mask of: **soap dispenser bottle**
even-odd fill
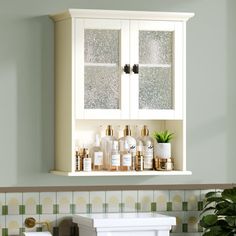
[[[141,131],[141,138],[140,136],[137,140],[138,145],[142,146],[142,150],[144,159],[144,170],[151,170],[153,169],[154,147],[154,141],[149,135],[149,131],[147,126],[145,125],[144,125]]]
[[[124,131],[124,137],[120,138],[119,141],[120,151],[124,151],[126,149],[125,145],[128,144],[130,155],[131,153],[131,170],[135,170],[135,165],[136,149],[136,140],[131,135],[131,130],[129,125],[126,125]]]

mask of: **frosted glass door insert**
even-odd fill
[[[151,109],[155,110],[159,109],[173,109],[173,99],[174,95],[173,82],[173,61],[174,57],[173,52],[174,52],[173,45],[173,31],[139,31],[139,109]]]
[[[84,34],[84,102],[84,109],[120,109],[120,100],[121,88],[120,79],[121,75],[120,68],[120,30],[100,29],[85,29]]]

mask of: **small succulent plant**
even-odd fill
[[[170,133],[168,130],[164,130],[166,131],[158,132],[157,131],[153,133],[153,138],[155,138],[158,143],[168,143],[172,140],[174,133]]]

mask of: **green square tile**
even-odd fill
[[[43,205],[39,204],[37,205],[36,206],[36,213],[38,214],[42,214],[42,206]]]
[[[188,202],[182,202],[182,209],[183,211],[187,211],[188,209]]]
[[[75,204],[70,204],[70,212],[71,214],[75,214],[75,208],[76,208]]]
[[[25,205],[19,205],[19,215],[24,215],[25,213]]]
[[[91,213],[92,211],[92,204],[86,204],[86,213]]]
[[[7,205],[3,205],[2,208],[2,215],[8,215],[8,206]]]
[[[57,204],[53,204],[53,214],[58,214],[59,212],[59,205]]]
[[[105,203],[103,205],[103,213],[107,213],[108,211],[108,205],[109,204]]]
[[[182,232],[185,232],[183,233],[188,232],[188,224],[184,223],[182,225]]]
[[[2,228],[2,236],[8,236],[8,228]]]
[[[123,203],[119,203],[119,212],[122,212],[120,213],[124,212],[125,204]]]
[[[36,227],[36,232],[42,232],[42,227]]]
[[[140,212],[141,210],[141,203],[140,202],[136,202],[135,204],[135,208],[137,212]]]
[[[203,209],[203,201],[199,201],[198,204],[198,211],[202,211]]]
[[[172,211],[172,202],[167,202],[167,211]]]
[[[25,232],[25,228],[19,228],[19,230],[20,236],[24,236],[23,232],[24,233]]]
[[[151,210],[152,212],[156,212],[156,202],[152,202],[151,205]]]

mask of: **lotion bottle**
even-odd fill
[[[94,147],[93,147],[91,152],[92,160],[93,170],[96,171],[101,171],[103,168],[103,153],[101,149],[100,144],[99,135],[96,135],[95,138],[95,142]]]

